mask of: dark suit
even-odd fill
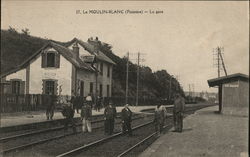
[[[105,133],[110,134],[112,134],[114,129],[114,125],[116,114],[116,108],[114,107],[107,106],[104,111],[105,121]]]
[[[121,115],[122,123],[122,127],[123,133],[129,133],[127,134],[132,135],[131,123],[132,119],[132,112],[129,108],[125,108],[123,109],[122,110]]]
[[[65,117],[64,126],[65,132],[68,128],[68,125],[71,123],[72,124],[73,132],[76,133],[76,126],[73,118],[74,116],[74,111],[72,107],[70,106],[64,106],[62,112],[63,116]]]
[[[183,124],[183,118],[184,108],[185,102],[184,98],[180,97],[178,97],[174,102],[174,107],[173,111],[174,119],[174,123],[175,131],[180,132],[182,132]]]

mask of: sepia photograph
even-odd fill
[[[37,0],[1,0],[1,24],[0,111],[0,157],[249,157],[249,1],[211,1],[207,0],[185,1],[178,0],[170,1],[97,1]]]

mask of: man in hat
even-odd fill
[[[174,102],[173,114],[174,116],[174,127],[176,132],[182,132],[183,124],[183,117],[185,102],[184,98],[178,93],[177,95],[176,93],[176,98]]]
[[[91,94],[89,93],[87,97],[86,96],[86,101],[88,104],[88,106],[89,104],[92,110],[93,105],[92,107],[93,103],[93,102]]]
[[[91,124],[92,110],[90,104],[89,105],[86,101],[82,107],[81,112],[82,128],[83,133],[86,132],[92,132]]]
[[[74,120],[74,110],[72,104],[71,104],[69,99],[66,100],[68,101],[64,104],[63,108],[62,113],[65,118],[64,123],[64,131],[67,131],[68,130],[68,126],[71,122],[72,128],[74,133],[76,133],[76,126]]]
[[[132,136],[131,122],[132,120],[132,112],[129,108],[129,106],[127,103],[124,108],[122,110],[121,115],[122,123],[122,127],[123,133],[127,133],[130,135],[128,136]]]
[[[114,129],[114,125],[116,114],[116,109],[111,100],[109,103],[110,104],[106,106],[104,111],[105,125],[104,123],[105,127],[105,134],[111,135],[112,134]]]
[[[164,107],[160,104],[158,106],[157,104],[157,108],[156,106],[154,117],[155,129],[158,135],[160,135],[162,133],[164,124],[165,122],[165,112],[166,112]]]

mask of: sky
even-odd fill
[[[20,31],[24,28],[28,28],[32,36],[44,37],[59,41],[68,41],[76,37],[86,41],[90,37],[97,37],[102,41],[112,45],[114,53],[121,57],[125,56],[127,52],[131,52],[131,59],[136,59],[135,53],[142,52],[142,57],[145,61],[140,64],[148,66],[154,71],[164,69],[172,75],[178,78],[185,92],[189,90],[189,84],[194,84],[194,90],[197,92],[203,91],[214,92],[218,89],[208,87],[207,80],[218,76],[216,67],[214,65],[213,56],[213,49],[219,46],[224,48],[224,60],[228,74],[239,73],[249,74],[249,1],[210,1],[196,1],[192,2],[188,1],[181,2],[175,1],[159,1],[155,2],[145,1],[139,1],[135,2],[129,1],[112,2],[104,1],[21,1],[9,1],[3,0],[1,7],[1,29],[8,29],[10,25]],[[91,14],[88,10],[118,10],[143,11],[143,14]],[[84,10],[88,12],[87,14],[76,14],[77,10]],[[162,13],[148,13],[151,11],[159,11]],[[222,69],[221,76],[225,75]]]

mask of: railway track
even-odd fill
[[[64,134],[62,136],[61,132],[60,135],[56,134],[51,138],[37,140],[31,139],[35,142],[31,142],[24,144],[19,145],[5,149],[1,152],[0,153],[4,155],[8,154],[10,154],[6,156],[16,156],[11,154],[19,151],[24,149],[28,151],[30,147],[32,152],[34,147],[36,150],[35,146],[38,145],[38,147],[43,147],[39,144],[41,144],[45,143],[47,146],[47,142],[53,141],[54,140],[56,142],[51,142],[54,143],[59,143],[57,142],[60,138],[62,142],[63,141],[68,141],[62,137],[66,137],[70,135],[72,135],[72,133]],[[94,137],[93,138],[89,137],[87,140],[82,143],[78,142],[78,144],[75,144],[69,141],[69,143],[72,143],[72,146],[68,147],[65,149],[62,148],[61,151],[70,149],[70,150],[66,152],[66,153],[76,149],[71,149],[75,147],[78,151],[76,152],[80,152],[83,150],[79,148],[81,148],[86,149],[86,148],[91,149],[93,143],[96,143],[93,145],[98,145],[101,143],[105,143],[105,141],[108,141],[121,135],[121,133],[119,132],[111,136],[103,136],[97,135],[99,136],[94,136],[94,135],[96,131],[93,133],[86,136],[92,136]],[[148,122],[149,118],[147,117],[153,117],[151,115],[147,115],[147,116],[146,120],[144,120],[145,116],[137,115],[139,117],[134,117],[134,120],[138,120],[138,122],[134,121],[133,122],[140,124],[142,124],[142,119],[148,123],[147,125],[152,125],[152,122]],[[97,130],[101,128],[103,128],[103,119],[99,120],[95,120],[96,123],[101,123],[102,125],[95,128]],[[47,151],[52,154],[54,154],[52,156],[60,156],[60,154],[58,155],[58,152],[54,152],[53,148],[52,147],[50,151]],[[137,146],[134,147],[136,148],[128,148],[126,149],[129,153],[130,152],[137,148]],[[28,135],[19,136],[21,137],[30,136],[30,134],[26,134]],[[205,106],[201,107],[197,107],[195,108],[196,110],[204,107]],[[11,140],[20,138],[18,137],[13,137]],[[98,130],[98,134],[102,133],[103,134],[101,130],[99,132]],[[39,133],[32,133],[35,135],[41,133],[37,132]],[[48,148],[44,149],[39,149],[42,150],[48,150]],[[142,125],[138,128],[143,128],[143,126]],[[53,128],[55,129],[59,129],[60,131],[59,126],[58,128]],[[142,137],[144,138],[147,136],[145,135]],[[154,128],[152,126],[148,128]],[[59,146],[57,144],[55,148]],[[61,155],[65,153],[61,152]],[[75,137],[73,138],[80,139],[76,137]],[[171,121],[172,121],[170,117],[169,119]],[[152,136],[150,139],[155,136]],[[32,156],[36,156],[34,155],[29,155]],[[77,126],[81,126],[80,124]],[[119,121],[118,123],[115,124],[119,124]],[[43,146],[46,147],[44,144]],[[22,155],[19,155],[19,156],[23,156]],[[27,155],[23,155],[24,156],[26,156]]]
[[[159,137],[156,132],[153,132],[153,133],[143,139],[129,148],[124,151],[118,155],[116,156],[119,157],[135,157],[137,156],[144,150],[149,146]],[[204,107],[197,107],[197,108],[185,110],[185,114],[191,114],[197,110],[201,109],[202,108]],[[166,125],[163,127],[164,131],[167,131],[171,129],[173,125],[172,123],[168,125]],[[172,120],[172,115],[171,118]]]
[[[45,143],[50,141],[59,139],[68,136],[76,134],[74,133],[69,132],[65,133],[61,131],[64,129],[63,125],[62,127],[58,127],[54,128],[41,130],[14,136],[3,138],[1,142],[5,147],[7,146],[7,148],[5,148],[0,152],[0,154],[4,154],[15,151],[24,149],[30,147],[40,144]],[[91,123],[93,124],[98,123],[100,124],[92,128],[94,130],[100,129],[104,127],[103,125],[104,121],[103,119],[99,120],[96,120]],[[30,136],[34,135],[38,135],[42,137],[39,137],[34,141],[34,139],[32,139],[33,142],[30,142]],[[143,118],[143,116],[139,115],[135,115],[133,118],[133,120],[137,120]],[[41,133],[47,133],[50,135],[41,135]],[[14,141],[14,144],[10,143],[6,143],[9,141]],[[19,142],[16,141],[17,138],[20,138],[21,141]],[[81,124],[76,125],[81,128],[82,124]],[[117,125],[121,123],[119,122],[114,123]],[[81,133],[81,131],[79,131],[76,133]],[[50,138],[45,137],[47,136],[50,136]],[[24,136],[26,139],[23,140]],[[54,131],[54,133],[50,133],[53,131]],[[22,136],[22,140],[21,138]]]
[[[146,141],[152,138],[156,139],[158,137],[155,137],[156,133],[154,131],[154,126],[153,121],[151,121],[144,124],[142,124],[133,128],[133,132],[134,136],[130,138],[129,138],[125,136],[121,136],[124,135],[120,132],[109,137],[104,138],[93,142],[88,144],[74,149],[58,155],[55,157],[70,157],[75,156],[73,157],[94,156],[110,157],[115,156],[119,157],[121,156],[125,156],[132,151],[142,144]],[[169,130],[172,126],[172,116],[167,119],[168,126],[167,124],[164,128],[165,130]],[[202,108],[204,107],[194,107],[196,108],[186,110],[185,113],[188,114],[192,113],[197,110]]]
[[[57,127],[49,128],[45,129],[35,130],[30,130],[32,131],[27,130],[26,132],[12,135],[5,137],[0,138],[0,143],[1,143],[11,140],[15,140],[15,139],[29,136],[43,133],[55,131],[64,129],[64,126],[59,126]],[[92,126],[94,124],[100,123],[103,123],[104,121],[103,117],[100,118],[100,119],[92,121],[91,122]],[[77,123],[76,126],[79,127],[83,125],[81,123]],[[121,116],[117,116],[117,119],[121,118],[119,117]],[[138,116],[138,114],[134,115],[137,116]],[[72,127],[71,125],[70,127]]]

